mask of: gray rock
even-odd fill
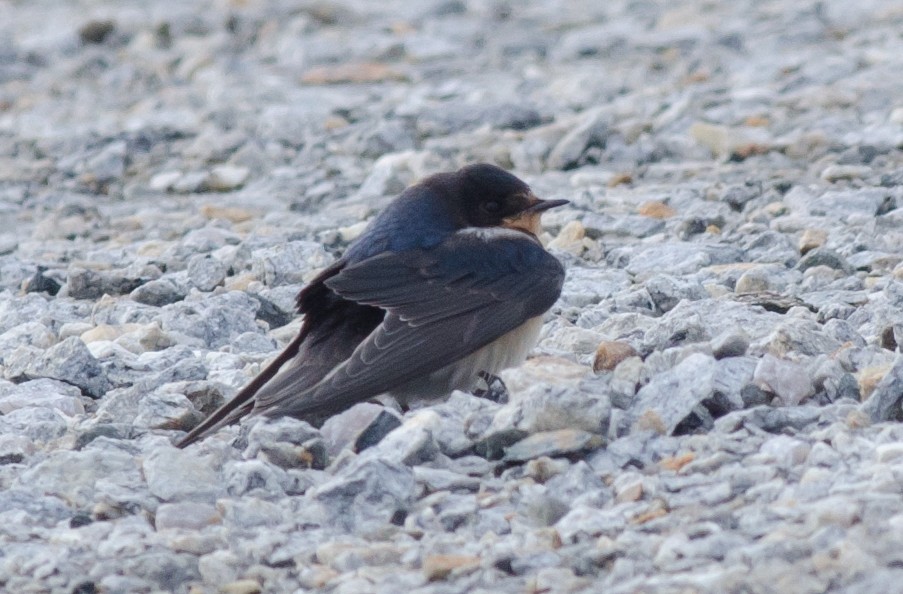
[[[204,182],[204,188],[218,192],[226,192],[234,190],[244,185],[250,175],[250,171],[247,167],[231,165],[221,165],[212,168]]]
[[[748,399],[751,395],[743,391],[752,386],[757,360],[751,357],[731,357],[716,361],[714,381],[714,388],[712,397],[704,402],[705,406],[715,417],[719,417],[729,412],[750,406]]]
[[[668,315],[657,320],[651,328],[643,336],[643,343],[640,352],[659,351],[675,348],[688,347],[700,343],[709,343],[710,335],[706,326],[706,322],[701,313],[704,308],[700,307],[695,310],[680,310],[676,307],[673,312],[681,311],[684,315]],[[708,345],[701,347],[707,349]]]
[[[399,510],[407,510],[414,500],[416,483],[412,471],[402,464],[370,457],[356,459],[342,474],[316,487],[312,497],[323,506],[327,515],[336,526],[348,531],[361,528],[365,525],[376,524],[387,524]]]
[[[120,569],[124,574],[143,577],[150,584],[165,591],[171,591],[186,583],[200,578],[197,568],[195,556],[185,554],[178,554],[167,551],[151,551],[142,553],[121,562],[125,566]]]
[[[847,343],[857,347],[861,348],[866,346],[866,341],[849,323],[844,320],[836,319],[829,319],[824,324],[824,332],[832,339],[842,344]]]
[[[210,348],[218,348],[228,344],[239,335],[245,332],[259,332],[255,317],[255,312],[258,304],[247,293],[232,291],[213,296],[203,301],[184,301],[163,306],[160,316],[161,327],[165,332],[186,337],[192,343]]]
[[[796,267],[798,270],[803,272],[815,266],[826,266],[833,269],[842,271],[847,274],[852,274],[854,268],[841,255],[828,248],[816,248],[807,253],[799,262]]]
[[[26,293],[33,292],[45,292],[50,295],[57,295],[61,287],[61,283],[50,275],[45,274],[46,270],[42,267],[38,267],[34,275],[22,283],[22,288]],[[4,246],[0,243],[0,252]]]
[[[98,153],[86,162],[85,166],[86,172],[92,179],[92,183],[103,184],[108,183],[122,178],[125,169],[127,156],[127,143],[122,140],[111,142]]]
[[[854,578],[850,584],[845,587],[845,591],[851,594],[866,594],[870,592],[883,591],[887,588],[893,589],[903,576],[903,570],[897,569],[878,569],[874,573]]]
[[[290,289],[291,297],[288,304],[277,303],[260,294],[256,294],[255,298],[260,304],[256,314],[257,319],[267,323],[270,329],[280,328],[291,322],[294,318],[295,306],[294,302],[298,292],[293,287],[285,287]],[[268,291],[267,295],[272,297],[272,292]]]
[[[13,253],[17,249],[18,245],[18,239],[14,236],[9,234],[5,234],[0,235],[0,256],[7,255]]]
[[[334,457],[346,447],[355,452],[360,452],[379,443],[387,435],[402,424],[397,414],[388,410],[384,407],[371,403],[365,403],[358,404],[339,414],[332,416],[324,422],[321,431],[330,457]]]
[[[757,364],[754,374],[754,380],[759,387],[772,392],[778,396],[785,405],[796,405],[815,393],[815,387],[802,366],[792,361],[778,358],[767,353]]]
[[[358,191],[358,195],[365,198],[396,195],[418,178],[416,171],[423,166],[423,153],[411,151],[383,155],[373,163],[371,170]]]
[[[766,406],[760,406],[753,408],[731,413],[717,420],[715,424],[716,431],[744,424],[748,424],[771,433],[777,433],[787,429],[801,430],[818,420],[819,413],[818,409],[811,407],[790,407],[774,408]]]
[[[206,189],[209,175],[206,171],[191,171],[183,174],[172,182],[166,189],[172,189],[174,192],[182,194],[199,193]]]
[[[202,578],[207,582],[216,585],[222,589],[227,589],[229,584],[238,580],[242,570],[247,564],[242,562],[233,552],[226,550],[220,550],[211,552],[202,556],[198,560],[198,570]]]
[[[20,488],[39,489],[48,495],[54,495],[76,506],[83,508],[93,503],[104,483],[128,489],[140,484],[141,480],[140,462],[125,452],[106,449],[88,448],[79,452],[59,451],[22,473],[17,482]]]
[[[474,420],[484,414],[488,421],[491,417],[490,411],[496,410],[496,405],[485,399],[476,397],[464,392],[456,391],[451,394],[447,401],[429,408],[441,417],[441,422],[431,428],[431,432],[442,454],[456,458],[471,452],[474,443],[468,431],[469,424]]]
[[[167,384],[150,393],[144,395],[138,400],[133,421],[134,425],[141,428],[177,430],[187,430],[196,425],[202,420],[202,415],[197,411],[188,398],[176,389],[171,388],[172,384]]]
[[[681,299],[696,300],[707,298],[708,294],[700,284],[691,280],[681,279],[661,274],[647,280],[644,285],[657,309],[661,312],[667,312],[674,308]]]
[[[49,528],[62,521],[71,518],[73,514],[71,508],[60,499],[51,495],[44,495],[36,496],[28,489],[14,488],[5,489],[0,495],[0,516],[9,517],[15,514],[22,514],[21,521],[23,525],[23,529],[32,530],[37,527]]]
[[[106,294],[113,295],[119,295],[128,294],[148,280],[149,279],[131,278],[112,273],[105,273],[79,268],[70,268],[67,275],[66,295],[72,298],[93,300],[101,297]]]
[[[811,446],[806,442],[783,435],[779,435],[769,439],[763,443],[760,449],[761,453],[772,458],[779,468],[787,469],[791,467],[799,465],[805,462],[811,450]]]
[[[505,449],[504,460],[511,462],[521,462],[545,456],[562,456],[582,454],[602,446],[603,440],[599,435],[580,430],[568,429],[555,430],[532,434]]]
[[[216,287],[222,284],[226,277],[228,269],[226,264],[208,254],[199,254],[189,259],[188,264],[187,271],[190,282],[201,291],[211,291]],[[161,305],[166,303],[153,303],[156,305]],[[169,301],[170,304],[175,301]]]
[[[788,271],[782,266],[769,264],[757,266],[746,271],[737,279],[734,289],[735,293],[754,293],[770,291],[780,293],[786,291],[787,287],[798,282],[798,272]]]
[[[193,502],[180,502],[182,503],[162,504],[157,507],[154,520],[155,527],[158,531],[172,529],[199,530],[211,525],[219,523],[221,519],[220,514],[212,504]]]
[[[239,530],[244,530],[264,528],[272,528],[278,525],[286,511],[283,506],[257,497],[246,496],[240,499],[227,499],[221,500],[220,504],[223,514],[223,522],[226,527]],[[250,553],[255,548],[248,547]]]
[[[155,585],[148,580],[132,576],[114,575],[107,574],[98,577],[97,581],[84,581],[79,583],[78,587],[90,588],[97,587],[113,592],[121,592],[150,591]]]
[[[603,388],[604,380],[598,383],[588,379],[576,388],[564,385],[557,386],[541,383],[515,393],[510,403],[501,409],[494,415],[490,432],[514,428],[530,433],[563,429],[580,429],[602,435],[607,432],[611,406],[607,391]]]
[[[428,463],[435,459],[439,452],[439,447],[433,435],[439,433],[442,422],[442,417],[431,410],[420,410],[406,415],[401,425],[390,432],[370,449],[364,456],[397,462],[410,466]]]
[[[211,466],[210,461],[195,456],[190,452],[169,447],[154,450],[141,461],[141,467],[150,493],[165,502],[196,501],[212,503],[222,488],[219,474]]]
[[[783,234],[764,229],[743,239],[743,246],[746,254],[750,261],[763,263],[766,271],[771,274],[763,280],[779,286],[794,277],[783,271],[780,267],[793,267],[799,260],[799,253],[792,239]],[[781,266],[775,268],[774,263]]]
[[[483,432],[482,436],[475,440],[473,447],[474,452],[478,455],[489,460],[496,460],[502,458],[506,448],[523,439],[529,435],[526,431],[519,429],[507,427]]]
[[[893,366],[881,380],[868,398],[861,406],[862,410],[873,423],[884,421],[898,421],[903,419],[903,409],[900,404],[903,400],[903,357],[897,356]]]
[[[282,468],[324,468],[327,462],[327,447],[320,439],[320,432],[305,422],[288,416],[275,419],[262,419],[253,425],[247,435],[247,445],[243,453],[245,458],[258,458]]]
[[[440,110],[430,110],[421,114],[417,119],[417,130],[423,137],[446,135],[455,133],[487,124],[493,128],[523,130],[534,127],[542,122],[542,117],[534,108],[524,105],[513,103],[505,103],[496,105],[478,105],[456,104],[446,105]]]
[[[378,158],[384,154],[414,149],[416,141],[414,128],[406,122],[397,120],[379,121],[374,129],[366,133],[362,141],[363,148],[362,152],[364,156],[371,158]]]
[[[414,476],[418,484],[425,488],[428,492],[447,491],[460,491],[475,492],[479,489],[480,483],[480,479],[448,470],[431,468],[423,466],[414,466]]]
[[[301,144],[311,130],[315,128],[324,114],[325,105],[319,105],[311,103],[288,106],[284,105],[269,105],[263,108],[258,119],[258,133],[262,139],[279,142],[289,146],[297,146]]]
[[[271,338],[257,332],[248,331],[240,334],[233,339],[228,347],[223,350],[234,353],[251,353],[270,354],[276,349],[277,345]]]
[[[6,414],[18,409],[28,407],[40,407],[58,410],[69,417],[84,414],[85,408],[80,398],[81,392],[78,388],[62,381],[46,379],[37,379],[17,385],[0,381],[0,414]]]
[[[127,374],[123,380],[133,384],[129,387],[110,390],[101,401],[95,418],[104,422],[134,422],[140,411],[151,416],[146,419],[154,418],[166,424],[178,418],[177,426],[184,427],[192,423],[192,418],[196,419],[195,406],[189,406],[184,398],[193,399],[202,405],[211,397],[215,398],[220,394],[215,389],[211,391],[202,385],[197,387],[179,382],[203,379],[207,373],[206,367],[192,355],[191,350],[182,348],[168,349],[159,353],[144,353],[134,363],[136,369],[141,372],[136,375]],[[164,387],[145,407],[141,402],[149,392],[153,392],[166,384],[172,384]]]
[[[845,373],[835,378],[827,378],[824,383],[824,388],[826,396],[829,401],[834,402],[846,398],[856,401],[860,401],[860,391],[858,383],[852,374]]]
[[[850,255],[847,259],[848,264],[854,269],[872,272],[890,271],[893,267],[901,261],[899,256],[890,252],[870,250],[866,250]]]
[[[610,265],[625,269],[630,273],[641,278],[648,277],[666,270],[675,275],[689,274],[705,266],[742,261],[741,252],[737,249],[722,245],[709,245],[682,243],[673,243],[669,244],[651,244],[638,251],[637,247],[617,248],[607,254],[606,259]]]
[[[611,391],[610,396],[612,405],[621,409],[628,409],[631,405],[633,399],[640,385],[643,369],[643,363],[641,357],[632,357],[623,361],[617,366],[612,374],[610,381],[610,387]]]
[[[118,423],[96,423],[79,432],[76,438],[75,449],[81,450],[97,438],[102,437],[117,440],[128,440],[133,439],[138,435],[143,432],[136,429],[132,424]]]
[[[194,228],[187,232],[178,244],[170,246],[163,255],[181,263],[188,260],[193,254],[211,252],[225,246],[236,245],[241,242],[241,237],[233,231],[216,226],[215,221],[206,226]],[[185,264],[181,264],[180,269]]]
[[[566,133],[551,150],[546,160],[546,166],[550,169],[569,169],[580,165],[582,157],[587,150],[593,147],[604,148],[606,140],[610,132],[609,116],[601,112],[595,112],[584,115],[571,130]]]
[[[158,307],[178,302],[184,299],[187,295],[187,289],[172,279],[168,279],[164,278],[150,281],[134,289],[130,294],[131,299],[139,303]]]
[[[272,247],[255,250],[252,255],[251,268],[256,277],[270,287],[301,283],[313,276],[313,272],[330,264],[330,259],[320,244],[308,241],[294,241]]]
[[[267,498],[283,497],[292,482],[287,473],[277,465],[264,460],[243,460],[229,462],[223,466],[223,478],[226,485],[225,489],[228,494],[235,497],[248,496]]]
[[[42,443],[50,442],[64,435],[68,429],[67,418],[56,409],[42,407],[28,407],[16,409],[0,417],[0,433],[23,436],[35,442]]]
[[[0,436],[0,464],[6,465],[11,464],[18,464],[23,462],[36,451],[35,443],[25,436],[8,433]]]
[[[739,357],[745,354],[750,345],[750,338],[742,328],[735,330],[729,330],[717,336],[711,341],[711,345],[713,356],[717,359],[722,359],[732,357]]]
[[[742,185],[732,185],[724,188],[719,197],[719,199],[726,203],[735,211],[742,211],[746,205],[761,193],[761,189],[754,184],[747,183]]]
[[[714,393],[715,360],[705,355],[697,353],[689,356],[670,370],[656,376],[645,386],[640,389],[630,410],[630,415],[634,425],[640,424],[645,428],[658,430],[665,434],[671,434],[693,413],[694,409]]]
[[[777,326],[768,336],[754,342],[751,348],[754,352],[759,351],[764,351],[776,356],[782,356],[787,354],[812,356],[820,353],[833,352],[841,348],[841,343],[825,333],[825,328],[813,320],[788,317],[786,321]]]
[[[98,360],[94,358],[84,343],[79,338],[70,337],[46,350],[39,358],[24,362],[24,368],[17,369],[8,367],[5,373],[7,377],[26,379],[48,378],[61,381],[77,387],[86,395],[97,398],[106,393],[112,386]]]
[[[561,536],[562,541],[569,543],[582,541],[591,537],[606,536],[615,536],[625,528],[627,521],[625,517],[627,511],[638,508],[638,504],[632,503],[604,510],[582,505],[576,506],[567,514],[556,523],[556,528]]]
[[[807,215],[824,216],[834,212],[841,216],[858,215],[866,214],[874,216],[886,206],[887,195],[877,188],[868,188],[825,192],[820,195],[813,195],[803,188],[797,187],[785,196],[785,200],[792,208],[807,211]]]
[[[582,220],[588,238],[596,239],[607,236],[617,236],[641,238],[648,237],[660,232],[665,228],[665,221],[659,219],[637,215],[614,216],[601,213],[586,213]]]
[[[45,349],[53,345],[56,341],[56,337],[52,331],[45,325],[40,322],[28,322],[15,326],[0,334],[0,352],[7,353],[19,346],[32,346]]]

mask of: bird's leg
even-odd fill
[[[495,375],[482,370],[478,375],[486,383],[486,388],[481,388],[473,391],[473,394],[478,397],[487,399],[491,401],[503,404],[507,403],[509,399],[509,394],[507,388],[502,379]]]

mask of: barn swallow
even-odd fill
[[[317,424],[353,405],[386,393],[404,402],[442,397],[456,389],[473,390],[481,377],[521,363],[538,338],[543,315],[560,296],[565,269],[538,241],[541,214],[547,209],[566,204],[568,200],[540,200],[522,180],[492,164],[474,164],[456,171],[433,175],[406,189],[383,210],[344,254],[298,293],[297,308],[304,316],[300,331],[282,353],[231,400],[219,408],[178,443],[181,448],[247,415],[292,416]]]

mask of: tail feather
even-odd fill
[[[300,345],[304,339],[306,333],[300,332],[296,337],[282,352],[278,357],[274,360],[233,398],[221,406],[177,443],[176,447],[183,448],[211,434],[223,426],[233,423],[245,416],[252,414],[255,405],[254,398],[258,391],[276,375],[285,363],[297,355]]]

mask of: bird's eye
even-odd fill
[[[498,213],[501,209],[501,205],[498,201],[490,200],[483,203],[483,208],[487,213],[494,214]]]

